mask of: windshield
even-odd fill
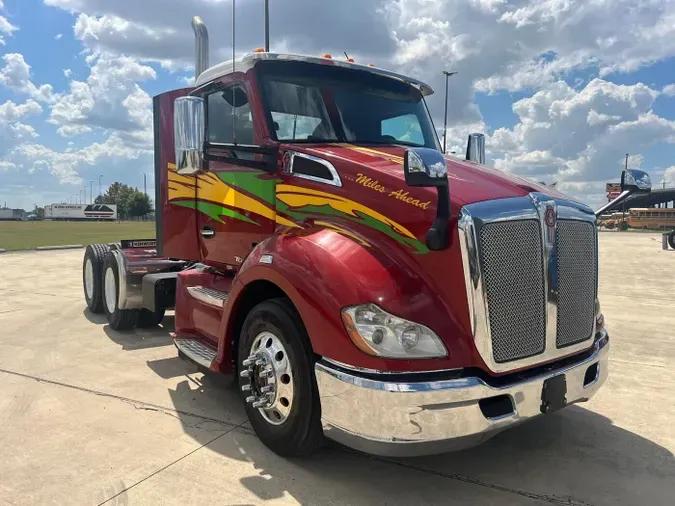
[[[421,92],[407,83],[361,71],[299,62],[261,62],[260,70],[266,105],[269,112],[271,124],[277,140],[289,142],[343,142],[367,144],[400,144],[438,149],[438,143]]]

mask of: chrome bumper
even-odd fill
[[[580,362],[525,380],[498,387],[492,387],[479,378],[474,377],[428,382],[397,382],[360,377],[356,372],[347,373],[324,362],[316,363],[315,370],[321,404],[324,435],[345,445],[368,453],[386,456],[416,456],[454,451],[480,444],[504,429],[541,414],[543,381],[564,373],[567,387],[566,399],[568,404],[587,401],[595,394],[607,378],[609,344],[607,335],[604,330],[602,337],[595,342],[592,354]],[[511,413],[488,418],[481,409],[479,401],[498,396],[508,396],[513,404]],[[587,371],[597,363],[596,374],[586,379]]]

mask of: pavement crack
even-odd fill
[[[209,422],[221,425],[227,427],[229,431],[239,428],[242,425],[221,420],[200,414],[187,411],[169,408],[162,406],[109,393],[86,388],[66,383],[17,372],[0,368],[0,373],[21,377],[43,383],[68,388],[82,392],[113,399],[127,403],[138,409],[161,412],[179,419],[180,415],[193,417],[202,420],[198,423],[204,423]],[[187,423],[186,426],[191,426]]]
[[[563,497],[552,495],[534,493],[488,482],[456,473],[445,472],[409,464],[388,458],[371,455],[362,454],[348,449],[343,449],[342,451],[359,455],[365,458],[423,473],[471,484],[515,495],[532,499],[550,504],[561,506],[593,506],[592,504],[584,501],[567,496]]]

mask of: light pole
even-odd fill
[[[100,175],[99,178],[99,196],[103,197],[102,196],[102,179],[103,175]]]
[[[90,204],[93,204],[93,180],[90,180]]]
[[[447,124],[448,100],[448,78],[453,75],[457,74],[457,71],[450,72],[445,70],[441,72],[445,75],[445,105],[444,120],[443,143],[443,153],[446,153]]]

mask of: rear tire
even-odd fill
[[[162,321],[165,315],[165,308],[160,308],[155,311],[151,311],[147,309],[140,310],[139,318],[138,323],[138,327],[143,328],[150,328],[159,325]]]
[[[87,246],[84,257],[83,264],[83,286],[86,304],[90,312],[97,314],[103,313],[103,266],[106,255],[110,249],[108,245],[104,244],[95,244]]]
[[[105,257],[103,275],[103,305],[110,327],[115,330],[127,330],[132,329],[137,325],[139,317],[139,310],[135,309],[123,310],[119,308],[119,281],[120,275],[116,258],[112,252],[108,252]]]
[[[292,457],[309,455],[323,444],[324,438],[321,422],[320,402],[314,371],[314,358],[310,342],[302,320],[289,302],[284,299],[273,299],[264,302],[253,308],[244,322],[238,346],[238,372],[247,369],[243,364],[243,360],[247,358],[257,338],[264,333],[274,336],[282,345],[287,354],[291,376],[293,397],[287,417],[280,423],[273,424],[265,417],[263,409],[253,408],[252,403],[246,402],[246,409],[250,423],[261,441],[274,452],[285,457]],[[251,385],[255,378],[243,378],[238,374],[239,387]],[[244,399],[252,393],[244,391]]]

